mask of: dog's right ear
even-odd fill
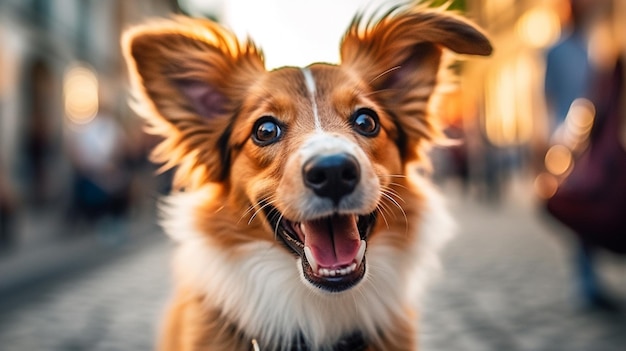
[[[215,23],[205,20],[178,17],[173,20],[163,21],[135,27],[128,30],[122,35],[122,48],[129,70],[133,92],[135,110],[149,122],[150,132],[166,137],[154,151],[152,157],[154,161],[164,163],[163,169],[179,166],[174,183],[179,186],[194,186],[207,182],[218,182],[226,179],[229,160],[227,143],[231,120],[241,102],[248,86],[265,72],[263,55],[251,41],[240,43],[234,34]]]

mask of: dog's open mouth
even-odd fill
[[[293,252],[301,257],[304,277],[315,286],[328,291],[337,292],[349,289],[362,280],[365,274],[366,266],[365,254],[367,237],[376,220],[375,212],[367,215],[343,214],[337,214],[327,217],[300,222],[296,222],[285,219],[277,209],[267,206],[265,212],[269,222],[283,241]]]

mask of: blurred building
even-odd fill
[[[496,187],[501,186],[497,179],[507,178],[513,172],[525,171],[531,175],[544,166],[544,157],[555,127],[551,112],[546,104],[544,94],[544,82],[547,50],[569,33],[572,16],[569,0],[467,0],[468,16],[478,22],[489,34],[495,49],[493,56],[486,60],[473,60],[464,65],[459,109],[468,136],[469,152],[474,175]],[[610,10],[611,14],[601,19],[595,18],[589,36],[589,59],[593,65],[600,66],[613,59],[615,55],[610,51],[619,50],[620,42],[623,50],[626,18],[625,2],[620,0],[585,1],[592,10],[584,16],[597,16],[594,9]],[[572,71],[573,75],[582,73]]]
[[[167,16],[177,10],[176,2],[171,0],[0,0],[0,240],[0,251],[9,247],[30,250],[31,246],[57,239],[59,233],[72,233],[71,222],[75,220],[76,208],[85,212],[76,202],[77,172],[75,152],[69,144],[79,134],[87,135],[79,128],[95,127],[94,117],[104,115],[130,133],[136,159],[145,149],[145,139],[138,121],[128,107],[126,70],[121,56],[119,38],[124,28],[154,16]],[[143,181],[139,178],[153,177],[150,171],[141,173],[137,165],[132,171],[126,171],[129,199],[126,203],[136,209],[140,197],[146,197],[153,183]],[[92,144],[102,143],[102,140],[93,140]],[[83,136],[83,140],[95,138]]]
[[[474,60],[466,63],[462,82],[462,118],[468,141],[468,160],[473,180],[482,185],[487,194],[497,197],[506,187],[511,177],[529,170],[534,162],[534,150],[541,150],[548,133],[547,118],[543,95],[544,59],[545,50],[558,41],[561,31],[560,0],[475,0],[468,2],[468,15],[482,26],[490,36],[495,49],[493,55],[486,60]]]
[[[0,96],[0,177],[4,177],[18,197],[39,200],[55,198],[67,190],[68,159],[64,149],[64,135],[69,118],[87,119],[103,108],[116,114],[117,118],[124,119],[128,115],[125,94],[126,81],[124,68],[120,57],[119,36],[124,27],[147,16],[166,15],[176,8],[170,0],[106,0],[0,0]],[[72,71],[79,66],[82,70]]]

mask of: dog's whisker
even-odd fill
[[[264,203],[262,206],[255,210],[255,211],[250,218],[247,224],[250,225],[252,222],[256,217],[262,210],[276,202],[276,200],[269,200],[269,198],[268,198],[263,201]]]
[[[399,217],[398,216],[397,211],[393,211],[392,207],[388,204],[384,204],[383,207],[387,216],[387,218],[391,218],[394,220]]]
[[[237,222],[238,224],[243,220],[245,216],[252,212],[253,212],[249,219],[248,220],[247,224],[250,225],[254,219],[255,219],[259,212],[269,205],[271,205],[276,200],[271,200],[271,197],[265,197],[267,198],[262,198],[258,203],[250,205],[246,211],[242,214]],[[262,203],[264,204],[259,208],[257,208],[257,206]]]
[[[387,186],[392,187],[396,187],[404,189],[409,189],[408,187],[402,184],[396,182],[392,182]]]
[[[369,97],[380,94],[390,92],[397,91],[398,89],[389,88],[387,89],[381,89],[369,92],[365,94],[362,94],[366,97]]]
[[[270,197],[264,197],[266,198],[262,198],[255,204],[251,204],[245,212],[244,210],[244,212],[239,219],[238,223],[248,214],[253,211],[258,211],[257,209],[257,205],[259,205],[261,203],[266,203],[271,202]]]
[[[237,223],[238,225],[244,218],[244,217],[254,211],[255,212],[257,211],[256,206],[253,204],[251,204],[242,214],[238,220]],[[251,221],[254,216],[254,214],[250,217],[252,218],[248,220],[248,224],[250,224]]]
[[[282,213],[281,213],[276,223],[274,230],[274,239],[277,240],[278,240],[278,234],[279,226],[283,218],[284,217]]]
[[[379,74],[368,82],[368,85],[370,85],[376,81],[377,80],[388,74],[401,68],[401,66],[397,65],[399,66],[396,66],[386,70]]]
[[[255,211],[255,207],[254,205],[250,205],[243,213],[238,220],[237,223],[238,224],[243,220],[245,216],[253,211]]]
[[[390,209],[389,205],[382,201],[376,205],[379,210],[386,212],[384,213],[390,215],[393,213],[390,210]]]
[[[404,216],[405,220],[407,220],[408,221],[405,210],[403,208],[398,201],[395,200],[390,194],[386,192],[382,192],[382,195],[386,198],[402,212]]]
[[[408,204],[407,203],[401,196],[397,194],[390,191],[385,191],[386,194],[389,199],[393,199],[397,205],[396,206],[400,207],[402,208],[403,207],[399,204],[401,203],[404,205]]]
[[[384,186],[386,187],[383,187],[383,191],[394,197],[405,204],[407,203],[401,195],[396,191],[392,188],[388,186]]]
[[[386,228],[388,229],[390,228],[389,223],[385,215],[385,211],[384,207],[379,204],[377,207],[377,211],[379,212],[385,223]]]
[[[409,227],[408,218],[405,211],[401,205],[390,195],[385,192],[382,192],[382,195],[390,201],[396,206],[398,207],[404,218],[405,226],[405,230],[408,232]]]

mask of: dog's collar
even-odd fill
[[[361,332],[354,332],[354,333],[345,335],[342,337],[327,350],[338,351],[363,351],[367,349],[367,344]],[[280,348],[291,351],[311,351],[311,349],[302,336],[300,335],[293,343],[286,348]],[[253,340],[253,351],[266,351],[258,346],[256,340]]]

